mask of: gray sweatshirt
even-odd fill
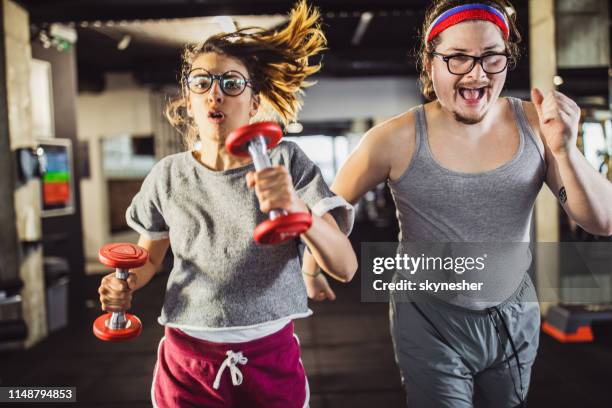
[[[212,171],[197,161],[189,151],[165,157],[157,163],[146,178],[126,213],[127,222],[136,231],[152,240],[169,238],[174,258],[174,264],[168,280],[163,308],[159,320],[160,324],[191,330],[236,327],[247,327],[288,317],[300,317],[308,315],[307,296],[302,278],[297,239],[279,245],[265,246],[256,244],[252,237],[254,228],[269,217],[259,210],[259,203],[254,190],[247,188],[245,174],[255,169],[253,164],[224,171]],[[349,234],[353,220],[352,206],[330,191],[319,170],[296,144],[283,141],[269,153],[273,165],[283,164],[290,172],[297,193],[318,216],[330,211],[343,232]]]

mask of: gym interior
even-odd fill
[[[282,28],[293,1],[206,0],[135,0],[86,2],[75,0],[0,0],[0,166],[0,358],[0,387],[59,387],[75,389],[76,402],[57,406],[151,407],[151,383],[163,326],[157,322],[173,260],[170,252],[149,285],[135,293],[131,311],[143,322],[141,335],[127,342],[103,342],[92,333],[92,324],[102,313],[97,286],[113,268],[100,262],[99,251],[107,243],[138,242],[138,235],[126,222],[125,212],[149,171],[161,158],[186,150],[182,138],[162,115],[168,99],[177,94],[182,46],[243,27]],[[311,3],[320,9],[327,44],[314,85],[306,90],[299,119],[284,128],[284,140],[295,141],[320,170],[328,185],[370,128],[423,102],[415,53],[428,0],[355,0],[348,2],[318,0]],[[538,355],[532,370],[528,401],[530,407],[612,407],[612,283],[611,238],[588,233],[567,217],[556,196],[545,186],[535,200],[531,230],[532,241],[540,243],[594,243],[581,262],[573,263],[564,258],[563,246],[554,246],[554,255],[533,258],[534,286],[552,291],[540,300],[542,322]],[[530,101],[530,89],[557,90],[572,98],[582,108],[577,144],[591,166],[612,181],[612,7],[607,0],[517,0],[512,1],[523,37],[521,60],[508,74],[502,94]],[[294,322],[309,383],[311,408],[404,407],[406,399],[391,342],[388,302],[363,299],[363,269],[347,284],[328,279],[337,299],[307,302],[314,315]],[[355,207],[355,223],[349,238],[359,260],[364,243],[397,241],[399,229],[394,201],[385,182],[365,194]],[[596,274],[587,265],[598,262],[603,264]],[[543,285],[544,276],[555,283]]]

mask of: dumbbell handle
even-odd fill
[[[271,162],[267,153],[267,146],[266,139],[261,135],[257,136],[248,142],[248,150],[250,154],[254,164],[255,169],[259,171],[272,166]],[[273,209],[269,213],[269,218],[272,220],[282,215],[286,215],[288,213],[284,210]]]
[[[121,312],[112,312],[110,320],[108,321],[109,327],[114,330],[126,328],[127,321],[125,317],[125,311]],[[116,268],[115,274],[115,278],[127,281],[129,269],[124,269]]]

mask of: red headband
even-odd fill
[[[443,13],[434,20],[427,31],[425,38],[427,43],[443,31],[452,26],[467,20],[480,20],[489,21],[497,25],[502,31],[506,40],[509,38],[509,25],[504,15],[498,10],[493,7],[481,4],[468,4],[450,9]]]

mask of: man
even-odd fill
[[[512,6],[504,0],[474,2],[451,0],[435,1],[426,14],[420,58],[423,93],[430,102],[384,122],[369,131],[341,169],[332,187],[333,191],[353,203],[379,183],[387,180],[396,203],[401,242],[528,242],[533,204],[544,181],[558,197],[567,214],[587,231],[597,235],[612,236],[612,185],[591,167],[576,147],[580,109],[571,99],[558,92],[550,92],[545,96],[537,89],[532,90],[530,103],[513,98],[500,98],[508,70],[517,61],[520,38]],[[490,276],[503,282],[486,295],[497,302],[482,304],[467,296],[418,302],[403,302],[400,295],[391,294],[390,320],[395,351],[410,407],[524,407],[532,367],[538,347],[540,314],[532,283],[523,269],[513,273]],[[303,267],[310,296],[320,299],[333,296],[322,275],[317,275],[313,260],[306,254]]]

